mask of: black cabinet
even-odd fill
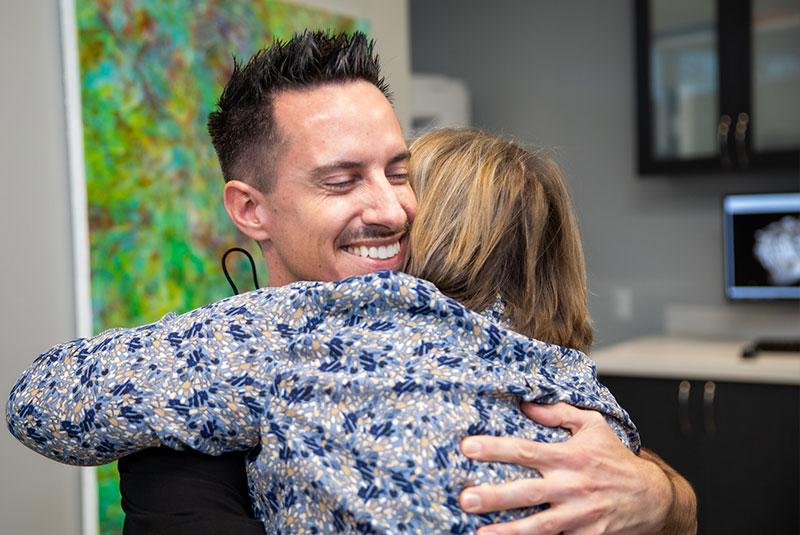
[[[699,534],[704,535],[747,535],[763,533],[797,535],[800,531],[800,386],[735,383],[710,380],[679,380],[601,376],[601,382],[607,386],[639,427],[643,445],[655,451],[692,483],[698,496]]]
[[[638,165],[640,174],[660,173],[758,171],[800,172],[800,3],[796,0],[695,0],[691,2],[670,0],[635,0],[638,144]]]

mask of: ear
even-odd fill
[[[230,218],[240,231],[249,237],[261,243],[270,238],[268,228],[268,211],[265,195],[252,186],[241,181],[233,180],[226,183],[224,190],[224,204]]]

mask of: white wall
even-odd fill
[[[480,0],[410,0],[410,18],[413,72],[441,73],[466,80],[471,93],[473,125],[493,131],[509,134],[527,143],[552,147],[569,181],[580,218],[589,275],[590,308],[597,332],[597,347],[641,334],[662,332],[665,313],[677,306],[703,309],[709,316],[721,313],[725,320],[753,307],[725,303],[722,291],[721,198],[724,193],[798,190],[798,176],[746,176],[638,177],[635,170],[635,119],[633,9],[631,0],[560,0],[500,0],[490,3]],[[769,310],[797,325],[800,320],[800,306],[769,306]],[[618,299],[624,310],[626,297],[631,296],[630,318],[620,318],[616,311]]]
[[[68,184],[60,60],[58,12],[55,0],[13,0],[4,3],[0,24],[0,69],[3,80],[0,101],[0,179],[4,188],[0,198],[0,233],[2,245],[0,319],[0,390],[4,399],[21,371],[41,352],[54,344],[74,337],[71,244],[68,195]],[[4,429],[0,439],[0,532],[15,535],[57,533],[71,535],[79,533],[79,470],[47,460],[24,448]]]

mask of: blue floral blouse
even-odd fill
[[[132,329],[115,329],[54,347],[38,358],[12,389],[6,410],[10,432],[27,446],[48,457],[68,464],[97,465],[151,446],[190,447],[209,454],[248,449],[248,473],[253,507],[269,533],[471,533],[482,525],[531,515],[536,507],[476,516],[460,511],[457,495],[466,486],[538,477],[536,471],[515,465],[473,462],[460,454],[459,441],[471,434],[511,435],[544,442],[564,441],[570,434],[564,429],[543,427],[526,418],[518,408],[519,399],[551,404],[560,401],[601,412],[623,443],[638,453],[639,437],[628,415],[597,380],[593,363],[583,353],[520,336],[500,320],[501,309],[480,315],[445,296],[429,283],[398,272],[381,272],[331,283],[303,282],[279,288],[266,288],[223,300],[179,316],[170,313],[156,323]]]

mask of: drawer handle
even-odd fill
[[[681,434],[686,435],[691,434],[691,422],[689,414],[689,400],[691,389],[691,383],[687,380],[682,380],[679,385],[678,392],[679,422]]]
[[[720,158],[722,167],[726,169],[731,167],[732,163],[728,147],[728,140],[731,123],[731,117],[724,113],[720,118],[718,123],[717,136]]]
[[[745,142],[749,120],[749,115],[743,112],[738,115],[735,130],[735,143],[736,145],[738,162],[741,167],[747,167],[749,164],[749,160]]]
[[[714,407],[716,384],[712,381],[707,381],[704,386],[704,392],[703,396],[704,402],[704,412],[705,434],[709,437],[714,436],[716,432],[716,425],[714,415]]]

